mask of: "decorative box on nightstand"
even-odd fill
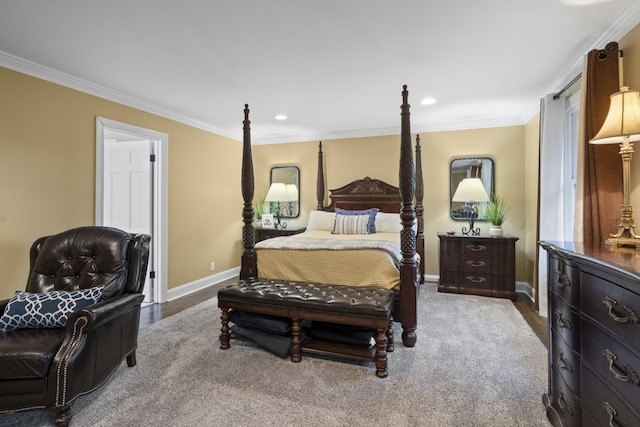
[[[255,241],[256,243],[263,240],[275,237],[295,235],[304,232],[306,228],[293,228],[279,229],[255,228]]]
[[[501,237],[495,237],[487,235],[470,236],[466,235],[452,235],[445,233],[437,233],[440,240],[440,276],[438,286],[438,291],[508,298],[514,300],[518,298],[515,289],[515,244],[518,238],[513,236],[505,235]]]

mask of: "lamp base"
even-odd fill
[[[632,215],[633,210],[631,206],[627,205],[622,207],[622,216],[617,233],[610,235],[608,239],[605,240],[605,245],[618,247],[623,246],[635,246],[636,248],[640,247],[640,236],[636,234],[635,227]]]

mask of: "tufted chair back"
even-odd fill
[[[30,270],[26,288],[28,292],[47,292],[55,290],[65,290],[70,291],[104,285],[102,300],[121,294],[125,291],[141,293],[147,269],[149,235],[141,235],[135,236],[115,228],[88,226],[71,229],[55,235],[39,238],[33,243],[30,253]]]

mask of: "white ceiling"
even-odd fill
[[[4,0],[0,1],[0,66],[50,80],[236,139],[241,141],[244,103],[250,104],[254,144],[392,134],[399,133],[402,84],[408,85],[413,132],[523,124],[533,116],[543,95],[558,91],[580,72],[584,54],[624,35],[640,21],[640,1],[616,0],[585,6],[566,5],[559,0],[243,0],[115,0],[103,1],[69,0],[44,1]],[[419,101],[428,96],[438,100],[433,106],[422,106]],[[287,114],[287,121],[275,121],[275,114]]]

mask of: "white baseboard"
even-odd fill
[[[216,274],[199,279],[198,280],[181,285],[175,288],[172,288],[167,291],[167,301],[171,301],[181,297],[224,281],[238,276],[240,272],[240,267],[236,267]]]
[[[427,282],[432,282],[437,283],[439,280],[439,275],[429,275],[425,274],[424,277],[424,281]]]
[[[518,294],[522,294],[528,298],[532,301],[535,301],[535,291],[534,289],[529,283],[525,282],[521,282],[517,281],[516,284],[516,291]]]

